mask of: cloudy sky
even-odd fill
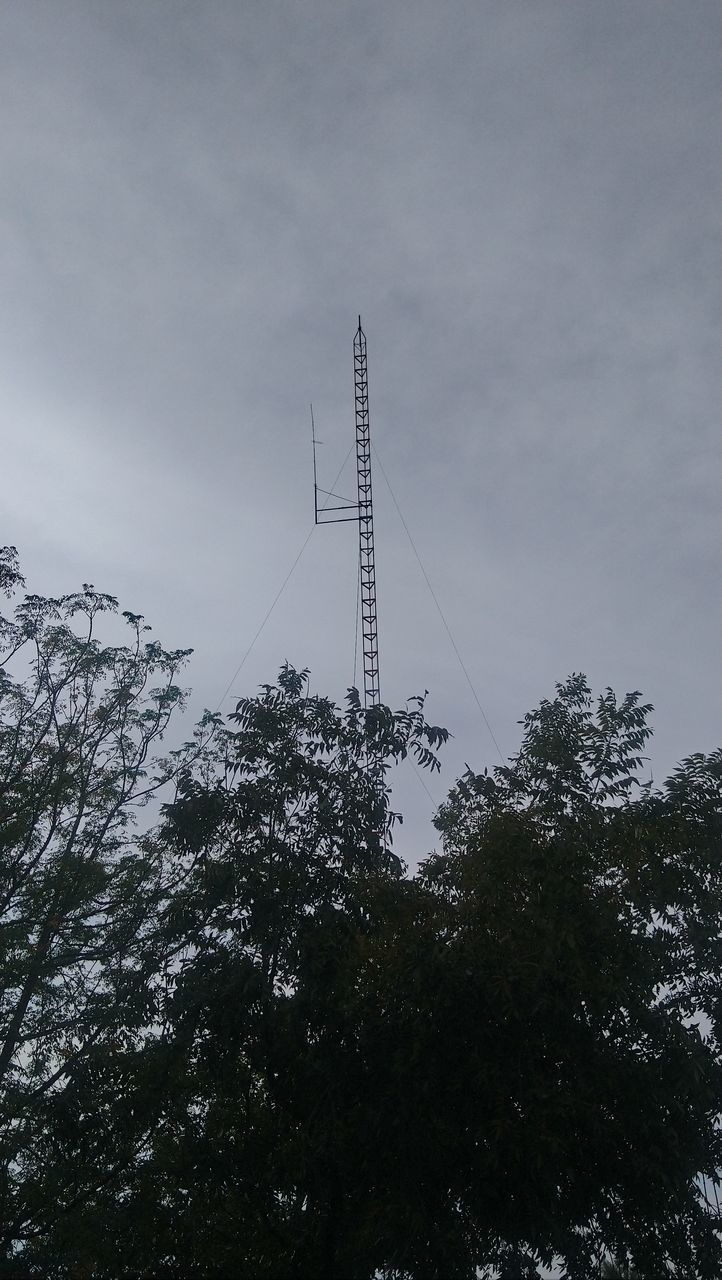
[[[0,4],[0,403],[3,432],[0,541],[17,543],[33,590],[55,594],[89,580],[146,616],[164,644],[193,647],[191,715],[218,702],[314,522],[308,404],[315,403],[322,480],[331,481],[353,439],[352,335],[360,311],[368,338],[372,437],[502,752],[518,747],[518,719],[570,671],[585,671],[595,687],[638,688],[656,705],[653,773],[659,779],[681,755],[719,744],[720,710],[719,176],[721,3],[714,0],[59,0],[3,0]],[[394,705],[428,687],[430,717],[454,732],[442,779],[428,782],[438,800],[466,761],[479,768],[498,759],[378,470],[375,479],[382,696]],[[355,525],[317,529],[232,690],[238,696],[273,678],[283,659],[311,667],[315,689],[340,698],[353,677],[356,564]],[[399,775],[398,802],[410,815],[400,849],[411,861],[431,847],[430,802],[411,772]],[[352,461],[339,486],[353,492]]]

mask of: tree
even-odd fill
[[[104,1110],[105,1122],[124,1137],[125,1161],[118,1175],[85,1197],[74,1215],[25,1248],[25,1263],[43,1274],[66,1275],[68,1264],[90,1268],[93,1275],[117,1276],[120,1257],[127,1274],[177,1275],[180,1259],[184,1275],[336,1275],[340,1257],[348,1257],[349,1231],[335,1229],[346,1177],[354,1171],[351,1144],[338,1142],[348,1092],[344,1071],[354,1051],[340,1043],[348,981],[370,927],[379,886],[397,884],[403,868],[391,848],[393,823],[385,777],[390,762],[411,752],[422,766],[433,767],[446,731],[425,724],[420,698],[396,714],[383,707],[364,712],[353,690],[344,711],[307,691],[307,673],[284,667],[275,686],[239,703],[228,730],[214,720],[215,737],[194,769],[180,775],[177,798],[167,806],[165,825],[153,840],[174,870],[176,887],[163,904],[156,898],[154,1002],[148,1012],[160,1034],[133,1026],[124,1055],[115,1054],[105,1071],[116,1095],[133,1099],[133,1117],[125,1109]],[[155,1082],[159,1106],[146,1130],[137,1124],[141,1087]],[[79,1105],[98,1109],[98,1084],[85,1078]],[[351,1262],[353,1274],[365,1274],[363,1258]]]
[[[585,679],[573,676],[524,720],[524,738],[518,757],[492,775],[465,773],[436,819],[445,847],[422,867],[421,882],[435,899],[434,946],[423,945],[427,964],[406,998],[427,1011],[420,1052],[439,1118],[438,1137],[428,1155],[469,1231],[495,1239],[496,1252],[521,1248],[547,1263],[557,1254],[575,1279],[594,1275],[607,1252],[624,1257],[645,1277],[714,1277],[720,1266],[719,1217],[701,1194],[700,1177],[719,1178],[722,1153],[720,1138],[720,976],[722,753],[685,760],[659,793],[639,781],[650,709],[633,693],[618,704],[609,689],[594,708]]]
[[[704,1188],[720,1171],[720,837],[722,833],[722,752],[685,760],[660,791],[641,783],[648,711],[637,694],[593,700],[583,677],[572,677],[525,719],[520,753],[492,774],[465,772],[436,816],[442,847],[411,877],[393,853],[387,769],[408,753],[432,769],[446,732],[425,722],[422,699],[402,710],[362,709],[353,689],[343,710],[309,692],[307,674],[287,666],[257,697],[241,699],[229,724],[207,717],[196,745],[138,785],[140,790],[176,772],[176,788],[156,828],[139,836],[115,817],[123,773],[106,766],[84,784],[83,766],[101,760],[76,729],[24,737],[31,711],[14,712],[3,758],[27,741],[30,782],[15,774],[6,818],[8,886],[18,849],[29,847],[8,924],[7,974],[38,974],[16,1046],[3,1115],[9,1275],[102,1280],[126,1276],[429,1280],[532,1276],[556,1256],[570,1280],[599,1276],[610,1257],[644,1280],[714,1280],[720,1265],[719,1217]],[[72,612],[41,627],[41,648],[65,674],[73,670]],[[82,795],[107,804],[75,861],[64,853]],[[100,735],[120,681],[105,674],[81,723]],[[75,675],[60,681],[58,725],[76,725]],[[47,952],[37,948],[43,921],[60,917],[68,920]],[[151,704],[121,732],[136,743],[160,694],[148,694]],[[51,803],[38,804],[47,758],[56,761]],[[25,987],[17,979],[3,1008],[8,1029]],[[87,635],[89,668],[104,654]]]
[[[74,1211],[127,1154],[121,1133],[107,1122],[118,1111],[111,1057],[153,1019],[153,983],[159,963],[154,915],[166,892],[163,861],[151,839],[139,840],[134,830],[135,814],[189,758],[186,750],[166,762],[151,756],[184,698],[176,680],[190,650],[166,651],[145,637],[149,631],[138,614],[123,614],[130,644],[102,644],[95,632],[117,609],[117,601],[86,584],[81,592],[51,599],[25,594],[11,617],[0,617],[0,1117],[0,1219],[7,1274],[18,1275],[30,1242],[43,1239],[49,1220],[78,1222]],[[0,550],[0,587],[9,597],[24,586],[14,547]]]
[[[181,1008],[204,1004],[182,1118],[176,1113],[172,1154],[162,1170],[174,1190],[177,1167],[211,1169],[200,1199],[190,1177],[184,1187],[195,1231],[201,1217],[206,1274],[444,1277],[534,1274],[536,1263],[561,1258],[573,1280],[595,1274],[609,1252],[628,1258],[643,1277],[714,1277],[719,1270],[719,1222],[700,1193],[700,1176],[717,1177],[720,1164],[719,978],[721,753],[684,762],[660,793],[640,782],[649,710],[634,693],[618,704],[609,690],[593,705],[585,680],[575,676],[526,718],[519,755],[493,775],[466,773],[437,817],[444,845],[410,880],[390,863],[369,819],[375,798],[364,768],[368,750],[354,702],[346,725],[325,702],[301,697],[301,677],[286,671],[280,687],[239,705],[234,778],[199,790],[189,783],[170,826],[203,854],[189,892],[204,924],[204,955],[195,950],[175,991]],[[419,709],[390,754],[404,754],[411,733],[435,746],[444,735],[423,725]]]
[[[422,698],[395,714],[384,706],[363,712],[356,690],[350,692],[345,711],[307,691],[307,673],[285,666],[275,686],[265,685],[259,697],[242,699],[230,719],[236,730],[217,738],[218,772],[214,783],[184,778],[178,800],[167,809],[169,844],[195,860],[184,890],[173,903],[171,926],[188,944],[170,994],[169,1019],[178,1022],[190,1017],[194,1027],[177,1098],[154,1142],[151,1179],[159,1178],[163,1193],[151,1233],[171,1257],[197,1258],[198,1275],[350,1277],[374,1272],[374,1253],[348,1211],[359,1185],[360,1135],[349,1101],[362,1086],[353,1011],[353,980],[378,911],[378,899],[399,882],[403,869],[391,846],[395,815],[390,811],[386,774],[391,763],[411,753],[423,767],[439,767],[434,753],[447,732],[424,722]],[[141,1186],[131,1212],[149,1199]]]

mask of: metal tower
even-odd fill
[[[315,428],[312,415],[312,431],[314,458],[315,523],[320,524],[357,520],[359,527],[359,560],[364,681],[364,704],[367,709],[379,704],[380,695],[376,588],[371,467],[371,451],[368,402],[368,382],[366,338],[359,320],[353,344],[354,360],[356,452],[357,468],[357,502],[353,503],[332,492],[319,489],[317,484]],[[318,493],[340,499],[340,505],[318,507]],[[352,514],[325,516],[330,512],[347,512]]]
[[[367,708],[377,705],[380,699],[377,612],[371,467],[371,451],[369,421],[367,356],[366,341],[359,315],[359,324],[354,340],[355,411],[359,537],[359,555],[365,702]]]

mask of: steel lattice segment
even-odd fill
[[[370,444],[366,342],[359,316],[359,324],[354,341],[355,408],[360,572],[365,707],[378,705],[380,697],[377,616]]]

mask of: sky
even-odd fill
[[[275,676],[283,660],[311,669],[311,689],[340,700],[353,679],[358,534],[353,524],[316,529],[238,676],[234,674],[314,523],[309,408],[313,401],[319,439],[319,481],[328,488],[354,439],[352,338],[360,312],[368,340],[371,437],[502,755],[519,748],[519,719],[571,672],[584,671],[595,689],[640,690],[656,706],[649,772],[659,782],[682,756],[720,745],[720,463],[720,0],[358,0],[121,0],[0,0],[0,405],[4,461],[0,473],[0,541],[18,545],[31,590],[55,595],[89,581],[145,616],[165,646],[195,648],[186,679],[193,690],[184,729],[231,684],[223,709]],[[382,698],[394,706],[428,688],[428,718],[452,731],[441,776],[425,780],[437,803],[466,764],[491,767],[499,760],[378,467],[374,479]],[[431,799],[406,765],[396,774],[395,801],[407,817],[396,847],[412,864],[434,846]],[[353,457],[338,488],[354,493]]]

